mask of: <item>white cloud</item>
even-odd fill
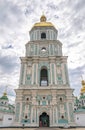
[[[84,78],[85,72],[85,65],[84,60],[85,62],[85,56],[84,41],[85,37],[84,33],[85,27],[85,14],[84,16],[85,9],[84,0],[79,1],[77,0],[57,0],[59,1],[53,0],[37,0],[37,3],[36,0],[20,0],[22,1],[14,0],[1,0],[0,3],[0,62],[0,79],[1,77],[0,84],[0,89],[2,89],[2,86],[6,86],[7,84],[6,80],[8,81],[10,86],[12,86],[11,89],[17,88],[18,84],[19,84],[19,80],[20,62],[19,57],[25,55],[25,44],[28,42],[29,38],[29,32],[34,23],[39,21],[39,19],[43,11],[46,15],[48,21],[51,21],[58,30],[58,38],[63,44],[63,54],[68,56],[68,64],[70,79],[71,85],[75,90],[75,94],[79,96],[79,92],[81,85],[81,83],[79,79],[81,74],[82,74]],[[12,61],[8,62],[9,61],[8,57]]]

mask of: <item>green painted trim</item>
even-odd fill
[[[30,85],[31,83],[31,75],[29,73],[26,77],[26,85]]]
[[[60,119],[59,118],[58,123],[63,123],[67,124],[68,122],[68,120],[64,119]]]
[[[78,113],[82,112],[85,112],[85,108],[80,108],[76,110],[73,112],[77,113],[80,112]]]
[[[1,100],[7,100],[8,102],[8,97],[6,96],[2,96],[0,99]]]
[[[23,124],[25,124],[30,123],[30,119],[22,119],[21,122]]]
[[[46,101],[42,101],[42,105],[45,106],[46,105]]]
[[[80,99],[85,99],[85,95],[80,95]]]
[[[15,113],[14,110],[8,110],[0,108],[0,112],[4,112],[11,113]]]

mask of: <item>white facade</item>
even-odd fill
[[[12,126],[14,122],[15,114],[7,113],[8,112],[4,113],[6,112],[0,112],[0,127]]]
[[[14,112],[15,107],[13,105],[9,104],[9,101],[6,93],[4,93],[2,97],[0,99],[0,127],[11,126],[13,125],[15,114],[15,110]]]
[[[75,121],[77,126],[85,126],[85,82],[83,79],[81,82],[82,87],[80,92],[80,96],[78,99],[76,96],[75,101],[75,105],[74,109]]]
[[[36,127],[45,127],[43,126],[50,127],[55,127],[67,125],[72,126],[76,125],[75,124],[73,110],[74,103],[73,90],[70,88],[68,75],[67,60],[67,56],[63,56],[62,51],[62,43],[58,40],[57,39],[57,31],[53,25],[49,22],[46,22],[46,17],[42,16],[40,22],[35,24],[31,30],[30,33],[30,40],[26,45],[26,53],[25,57],[21,57],[21,66],[20,77],[19,88],[15,90],[16,92],[16,106],[15,121],[15,125],[19,125],[20,126],[25,123],[25,126]],[[49,29],[49,34],[48,32]]]
[[[85,126],[85,109],[84,111],[78,112],[75,113],[75,120],[76,126]]]

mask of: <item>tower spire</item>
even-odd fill
[[[6,85],[5,90],[3,94],[3,96],[7,96],[7,87]]]

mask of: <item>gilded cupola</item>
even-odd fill
[[[85,92],[85,81],[83,79],[81,82],[82,86],[81,90],[81,94],[84,94]]]
[[[54,26],[51,22],[47,22],[47,19],[45,15],[42,15],[40,18],[40,22],[35,23],[33,27],[32,26],[32,30],[34,27],[54,27]]]
[[[3,100],[8,100],[7,94],[8,93],[4,92],[2,97],[0,99]]]
[[[51,22],[47,22],[47,19],[45,15],[43,15],[45,14],[41,15],[40,20],[40,22],[35,23],[31,29],[29,33],[30,33],[30,41],[43,40],[56,40],[57,38],[58,31],[57,30]]]

